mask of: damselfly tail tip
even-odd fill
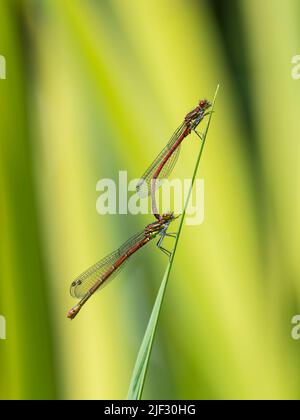
[[[71,319],[72,320],[76,317],[78,313],[81,309],[81,306],[78,304],[72,308],[67,314],[67,318]]]

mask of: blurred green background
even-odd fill
[[[0,172],[0,312],[7,320],[7,341],[0,340],[0,399],[116,399],[125,397],[137,353],[166,264],[166,259],[151,244],[132,260],[116,280],[92,301],[72,324],[64,316],[74,302],[69,295],[69,284],[80,272],[112,250],[153,219],[149,216],[99,216],[96,211],[96,182],[103,178],[118,179],[118,170],[128,170],[129,177],[138,178],[185,116],[203,96],[211,99],[218,82],[221,87],[199,174],[205,181],[205,223],[184,228],[160,321],[143,398],[164,399],[295,399],[300,397],[300,343],[291,339],[291,318],[300,311],[300,271],[299,248],[300,220],[300,155],[299,128],[300,82],[291,77],[292,57],[300,53],[300,0],[229,0],[150,0],[0,0],[0,55],[6,56],[7,80],[0,80],[0,135],[1,139]],[[183,153],[173,176],[189,177],[199,145],[196,136],[190,136],[183,147]]]

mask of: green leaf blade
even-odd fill
[[[136,361],[129,388],[127,398],[129,400],[140,400],[142,396],[144,386],[155,336],[166,290],[176,253],[177,248],[187,209],[197,174],[200,162],[206,139],[210,125],[216,99],[219,89],[219,84],[216,89],[209,118],[206,127],[194,170],[192,181],[185,204],[173,250],[172,255],[168,264],[155,301],[152,311]]]

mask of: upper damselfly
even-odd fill
[[[130,257],[145,245],[152,240],[158,237],[157,247],[170,257],[172,253],[163,247],[163,241],[165,237],[176,237],[176,233],[168,233],[168,229],[171,222],[176,218],[173,213],[167,213],[162,215],[160,219],[146,226],[143,231],[135,235],[127,241],[119,248],[85,271],[72,282],[70,292],[74,298],[81,299],[79,303],[68,312],[67,318],[74,319],[83,306],[91,297],[95,292],[101,289],[115,276],[119,273]]]
[[[201,135],[195,130],[204,117],[210,113],[206,111],[211,107],[211,103],[205,99],[200,101],[198,105],[190,112],[186,116],[183,122],[176,130],[167,144],[148,169],[141,178],[137,185],[137,192],[141,197],[145,197],[151,194],[152,198],[152,207],[153,213],[158,220],[162,217],[158,212],[156,203],[155,192],[159,188],[160,184],[159,180],[163,180],[169,176],[175,165],[179,156],[181,143],[193,130],[201,139]]]

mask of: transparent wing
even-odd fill
[[[168,178],[168,177],[173,170],[176,164],[180,154],[181,144],[180,144],[173,153],[164,166],[160,174],[159,178],[161,179]]]
[[[107,272],[119,259],[120,257],[124,255],[139,242],[144,239],[144,231],[137,234],[132,237],[127,241],[118,249],[101,260],[86,270],[72,282],[70,289],[70,294],[75,298],[82,299],[88,292]],[[129,258],[128,258],[115,270],[114,270],[107,280],[103,281],[101,285],[98,290],[100,290],[121,271],[124,267]]]
[[[186,128],[184,121],[177,129],[172,136],[168,143],[141,178],[138,183],[136,188],[138,193],[140,197],[147,197],[151,192],[151,183],[154,176],[159,166],[170,150],[176,142],[184,132]],[[158,178],[156,185],[156,190],[161,186],[160,180],[169,176],[173,169],[178,159],[180,152],[180,145],[174,152],[169,159],[162,170]]]

